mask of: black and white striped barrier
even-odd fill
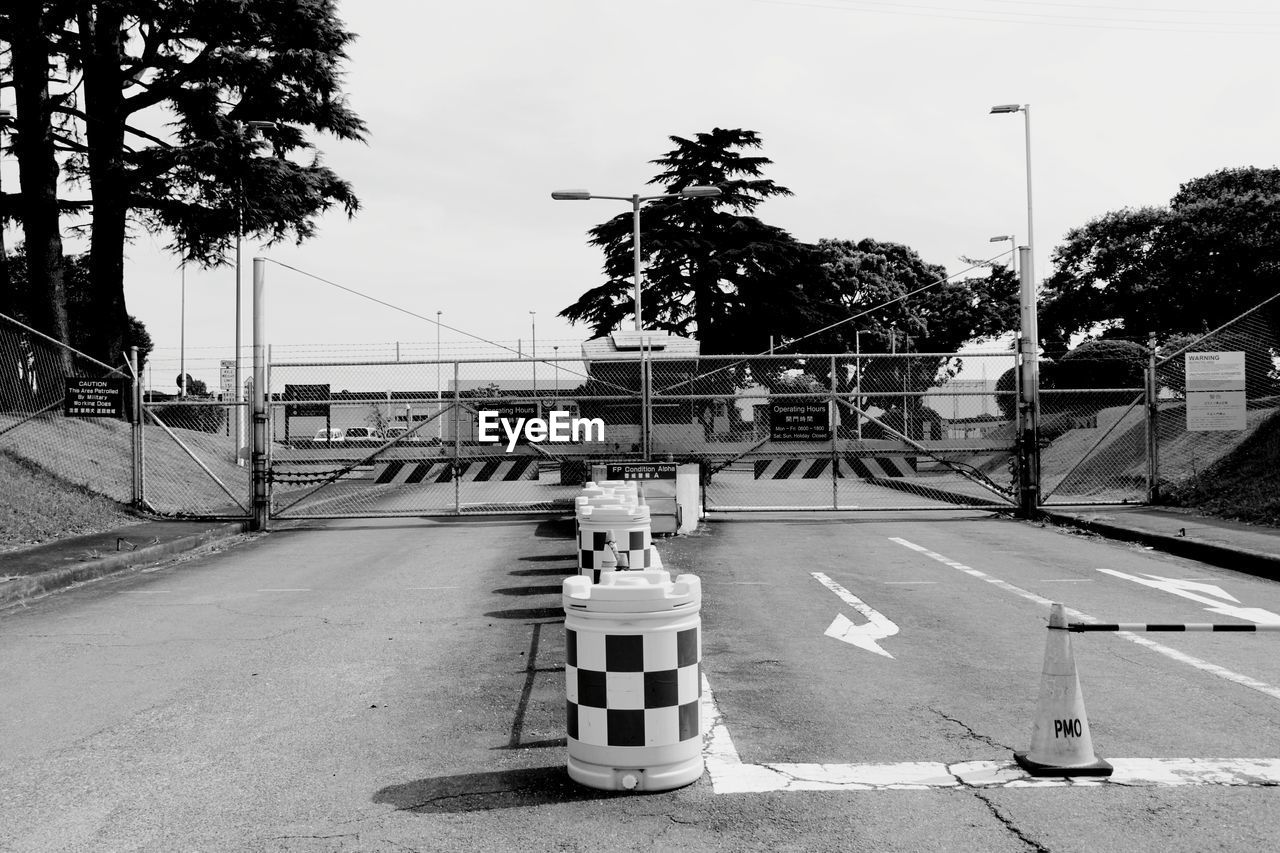
[[[915,477],[917,462],[915,457],[869,457],[847,456],[836,460],[835,475],[841,478],[861,478],[866,479]],[[793,458],[755,459],[753,468],[754,478],[759,480],[814,479],[831,477],[833,460],[828,457],[809,459]]]
[[[1280,631],[1280,623],[1256,624],[1212,623],[1073,623],[1066,624],[1066,630],[1073,632],[1249,632]]]
[[[374,483],[380,485],[395,485],[423,483],[448,483],[455,479],[466,482],[490,482],[528,480],[536,480],[538,476],[537,458],[525,456],[508,459],[475,460],[454,462],[448,461],[394,461],[379,463],[375,466]]]

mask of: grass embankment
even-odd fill
[[[94,533],[137,522],[142,520],[122,504],[54,476],[31,462],[4,451],[0,451],[0,547],[0,552],[11,550],[69,536]]]
[[[53,416],[23,422],[0,437],[0,551],[38,544],[63,537],[99,532],[148,518],[129,509],[132,493],[131,425],[123,421],[103,419],[76,419]],[[244,514],[242,506],[248,504],[248,468],[235,465],[230,438],[222,435],[174,428],[172,437],[157,425],[145,427],[145,500],[161,516],[223,516]],[[216,476],[240,502],[240,506],[213,480]],[[0,428],[17,423],[12,417],[0,416]]]
[[[1165,503],[1191,508],[1203,514],[1253,523],[1280,526],[1280,411],[1268,417],[1237,447],[1194,477],[1171,489],[1165,497]]]

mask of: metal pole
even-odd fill
[[[181,265],[180,310],[180,371],[179,376],[180,398],[185,398],[186,392],[185,349],[185,259]]]
[[[240,406],[242,390],[241,335],[241,293],[242,289],[241,270],[243,199],[243,180],[238,179],[235,259],[234,336],[234,381],[233,396],[234,430],[233,439],[236,464],[243,465],[244,461],[241,454],[242,442],[242,430],[241,426],[242,412]],[[255,276],[256,272],[257,259],[255,259]]]
[[[1030,111],[1030,104],[1023,104],[1022,109],[1024,116],[1027,207],[1027,239],[1028,253],[1025,259],[1025,267],[1032,283],[1032,288],[1035,289],[1034,262],[1034,252],[1035,248],[1034,239],[1032,191],[1032,173]],[[1032,340],[1038,342],[1038,336],[1033,336]]]
[[[633,211],[633,236],[634,258],[634,292],[635,326],[636,331],[643,331],[642,312],[642,299],[641,295],[642,285],[640,234],[640,195],[635,193],[632,197]]]
[[[535,399],[536,410],[535,414],[539,417],[541,416],[541,407],[537,397],[537,364],[536,341],[536,311],[530,311],[531,319],[531,356],[533,360],[532,372],[533,390],[533,395]]]
[[[1147,503],[1156,505],[1160,500],[1158,476],[1158,455],[1159,449],[1158,438],[1158,388],[1156,370],[1156,337],[1152,333],[1148,339],[1148,360],[1145,385],[1146,397],[1146,431],[1148,463],[1147,478]]]
[[[863,399],[861,395],[862,370],[861,361],[861,354],[860,337],[863,331],[861,330],[855,332],[857,388],[859,392],[855,414],[856,424],[856,435],[859,442],[862,440],[862,417]]]
[[[132,504],[135,509],[142,509],[141,468],[141,404],[140,381],[138,374],[138,348],[132,345],[129,352],[129,361],[131,380],[130,392],[131,402],[131,420]]]
[[[459,473],[458,469],[461,443],[460,434],[460,413],[461,407],[459,403],[460,375],[460,362],[454,361],[454,376],[452,402],[454,414],[453,418],[454,436],[454,454],[452,470],[455,492],[455,506],[454,510],[456,515],[461,515],[460,500],[460,494]],[[437,417],[442,420],[442,415]]]
[[[443,443],[443,422],[442,411],[443,413],[441,386],[440,358],[441,354],[440,347],[440,338],[441,330],[440,319],[443,311],[436,311],[437,319],[437,357],[436,364],[437,406],[438,442]]]
[[[1019,408],[1021,412],[1022,430],[1020,436],[1020,510],[1025,517],[1033,517],[1039,504],[1039,457],[1038,434],[1039,411],[1037,307],[1029,246],[1020,247],[1022,335],[1020,339],[1021,353]]]
[[[828,402],[828,419],[831,437],[831,472],[832,494],[832,510],[839,510],[838,491],[839,472],[837,446],[837,415],[839,411],[837,400],[838,385],[837,380],[837,356],[831,355],[830,396]]]
[[[253,362],[253,386],[252,402],[253,422],[251,456],[251,473],[253,493],[253,515],[250,528],[255,531],[266,531],[269,527],[269,505],[267,451],[268,446],[264,355],[265,341],[264,295],[265,279],[265,258],[253,258],[252,330]]]

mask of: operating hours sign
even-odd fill
[[[1187,431],[1233,431],[1246,429],[1245,353],[1241,351],[1219,352],[1185,352],[1186,402]]]
[[[831,439],[831,429],[828,405],[826,401],[821,402],[803,401],[772,401],[769,406],[770,422],[770,440],[775,441],[827,441]]]
[[[124,414],[124,405],[125,379],[118,378],[67,377],[64,401],[64,414],[69,417],[99,417],[122,418]]]

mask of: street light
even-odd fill
[[[440,366],[440,341],[441,321],[442,311],[437,310],[436,314],[437,318],[437,359],[436,363],[437,371],[436,383],[437,387],[437,406],[438,440],[442,442],[443,429],[441,379]]]
[[[1020,267],[1022,327],[1020,384],[1021,390],[1020,406],[1022,463],[1019,468],[1020,510],[1029,518],[1039,505],[1038,489],[1039,485],[1038,408],[1038,326],[1036,284],[1034,273],[1034,245],[1031,144],[1030,125],[1030,104],[1005,104],[991,107],[990,114],[1024,113],[1027,213],[1027,246],[1018,250],[1023,253]]]
[[[629,201],[633,207],[634,290],[635,327],[637,331],[643,331],[641,289],[640,207],[642,202],[678,198],[709,197],[719,197],[723,192],[716,186],[691,186],[674,193],[645,196],[635,194],[628,196],[598,195],[585,190],[570,190],[554,191],[550,194],[554,200],[580,200],[603,199]]]
[[[989,242],[994,243],[1006,241],[1010,242],[1011,246],[1011,252],[1010,267],[1016,276],[1017,266],[1016,262],[1017,258],[1016,235],[999,235],[989,238]]]
[[[242,171],[237,180],[236,213],[235,280],[234,386],[232,399],[235,404],[235,451],[237,464],[242,466],[241,449],[242,436],[240,403],[242,394],[241,375],[241,261],[243,229],[244,188]],[[265,121],[236,121],[236,128],[239,133],[249,132],[249,139],[254,142],[255,149],[262,130],[275,129],[276,123]],[[250,157],[246,156],[246,164]]]

